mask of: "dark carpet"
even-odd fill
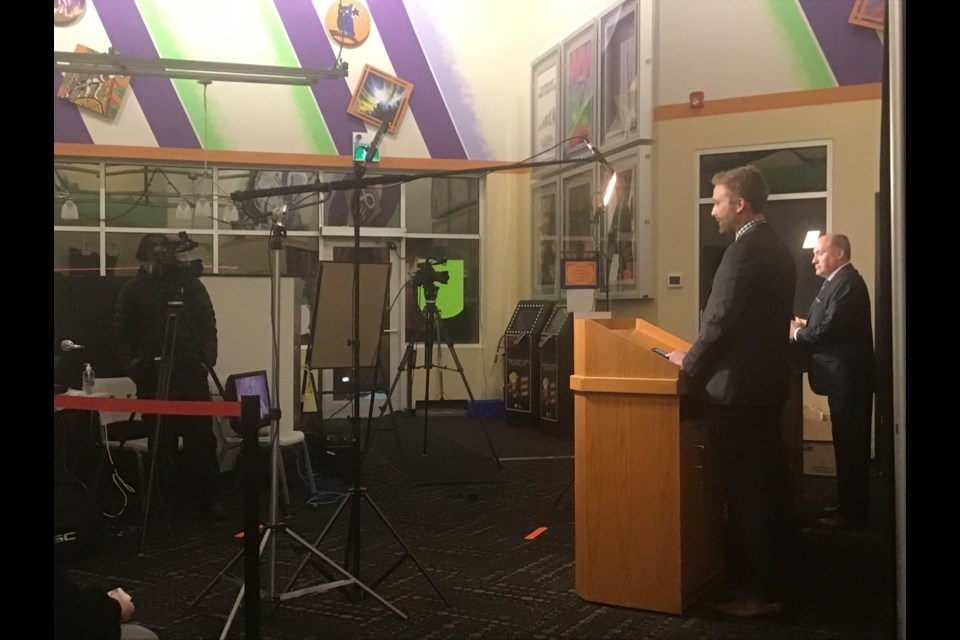
[[[801,522],[787,611],[776,617],[752,622],[725,618],[708,607],[709,595],[679,616],[603,606],[581,600],[574,592],[573,491],[567,491],[573,472],[573,442],[492,421],[485,424],[504,466],[493,483],[481,476],[466,484],[482,458],[494,462],[477,422],[457,415],[431,416],[427,456],[449,456],[443,474],[460,465],[472,473],[461,473],[457,484],[416,485],[416,463],[423,460],[415,446],[399,463],[392,432],[376,432],[363,469],[363,487],[401,539],[396,539],[364,500],[351,500],[361,513],[359,579],[372,584],[403,554],[404,543],[451,602],[447,607],[417,566],[409,559],[374,588],[376,592],[410,617],[404,622],[370,596],[354,601],[344,589],[297,597],[274,606],[265,598],[262,608],[262,638],[281,640],[324,638],[485,638],[816,639],[882,639],[895,637],[894,562],[890,497],[881,491],[882,477],[873,475],[875,509],[868,527],[861,530],[825,530],[812,524],[836,498],[834,478],[805,476],[799,508]],[[188,511],[170,510],[171,538],[165,527],[153,524],[145,557],[138,558],[139,531],[135,510],[105,524],[105,543],[98,552],[66,562],[69,574],[80,584],[106,590],[120,585],[134,597],[139,621],[165,639],[219,637],[237,593],[238,585],[223,579],[193,608],[188,605],[242,548],[234,535],[241,527],[240,494],[228,489],[223,501],[236,512],[233,522],[211,523]],[[318,477],[321,494],[310,500],[292,449],[285,452],[292,502],[279,519],[294,532],[314,544],[352,482],[342,477]],[[275,592],[283,591],[305,554],[282,530],[276,530]],[[331,525],[318,548],[337,562],[344,562],[350,506]],[[293,588],[323,585],[333,573],[321,563],[309,561]],[[399,435],[404,446],[423,435],[409,418]],[[244,638],[243,608],[227,637]],[[262,587],[270,589],[268,561],[263,560]],[[530,542],[523,537],[538,527],[548,528]],[[322,459],[316,462],[321,471],[331,471]]]

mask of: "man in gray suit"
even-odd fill
[[[738,540],[744,583],[734,600],[715,606],[722,612],[743,617],[756,617],[783,611],[779,591],[784,580],[785,555],[792,521],[792,501],[779,421],[788,392],[790,347],[786,332],[792,319],[796,277],[792,256],[767,223],[763,213],[769,192],[765,179],[756,167],[746,166],[715,174],[712,213],[721,233],[734,234],[735,240],[726,250],[715,275],[712,289],[701,317],[701,329],[689,352],[673,351],[666,356],[682,368],[702,394],[709,423],[710,440],[718,458],[732,528]]]
[[[870,445],[873,399],[876,377],[869,294],[863,279],[850,262],[851,250],[849,239],[841,234],[820,236],[814,250],[812,262],[817,275],[825,278],[823,286],[811,306],[807,322],[796,317],[791,323],[790,336],[797,344],[805,361],[811,388],[816,394],[828,396],[836,462],[839,502],[834,514],[817,521],[824,526],[863,526],[866,522],[869,498]]]

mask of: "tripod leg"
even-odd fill
[[[392,410],[390,416],[399,457],[403,458],[403,453],[395,413],[392,406],[392,395],[408,363],[415,364],[416,354],[415,348],[416,344],[415,340],[409,342],[403,355],[394,378],[387,392],[386,401],[380,408],[380,413],[379,418],[382,420],[383,415],[388,404]],[[412,365],[410,370],[412,373]]]
[[[425,382],[423,436],[422,452],[422,456],[427,456],[427,441],[428,433],[429,411],[430,372],[432,367],[432,355],[433,345],[428,343],[425,347]]]
[[[237,597],[232,607],[220,636],[220,640],[225,640],[235,618],[240,606],[244,599],[246,587],[243,584],[239,589]],[[259,551],[261,556],[269,538],[271,538],[271,529],[264,529],[264,534],[261,540]]]
[[[338,518],[343,509],[351,499],[353,493],[348,493],[340,502],[337,506],[334,512],[313,544],[317,548],[326,536],[332,526]],[[306,553],[286,586],[281,593],[289,592],[302,572],[308,562],[312,557],[310,553]]]
[[[455,363],[457,369],[471,402],[476,406],[476,401],[464,372],[464,370],[455,350],[453,342],[446,333],[441,322],[438,318],[438,332],[444,342],[448,348]],[[502,468],[502,464],[493,444],[485,425],[483,419],[478,417],[481,427],[489,448],[499,467]]]
[[[417,559],[379,508],[372,500],[365,491],[363,497],[400,545],[404,549],[406,556],[410,558],[445,603],[449,606],[450,602],[442,591],[422,565]],[[379,584],[387,574],[385,574],[374,584]]]

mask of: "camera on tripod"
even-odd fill
[[[177,254],[188,252],[200,245],[191,239],[185,231],[181,231],[176,239],[165,238],[164,241],[154,244],[151,256],[155,275],[163,282],[175,285],[180,285],[192,278],[197,278],[203,273],[202,259],[197,259],[186,261],[178,259]]]
[[[441,284],[448,284],[450,277],[450,273],[443,271],[438,271],[433,267],[447,263],[447,258],[440,259],[426,258],[417,264],[417,270],[413,276],[412,283],[417,287],[423,287],[426,299],[435,299],[437,290],[436,283]]]

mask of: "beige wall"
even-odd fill
[[[697,151],[752,145],[785,144],[818,140],[828,141],[832,148],[830,180],[832,201],[827,220],[828,231],[845,233],[850,237],[854,264],[864,277],[873,299],[875,270],[875,238],[874,195],[879,187],[879,154],[880,102],[875,100],[662,121],[656,125],[655,211],[657,259],[656,302],[655,321],[663,328],[687,340],[693,340],[697,332],[698,267],[697,258]],[[684,288],[672,289],[666,288],[666,273],[683,273]],[[814,396],[807,390],[804,401],[826,409],[826,399]]]

